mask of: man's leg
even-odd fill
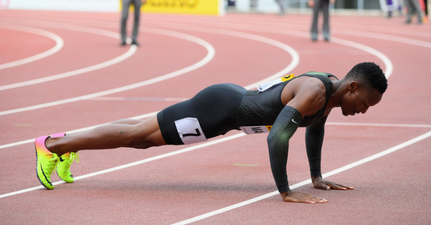
[[[320,4],[321,0],[315,0],[314,3],[313,12],[313,16],[311,30],[311,37],[312,41],[316,41],[318,36],[318,13],[319,15]]]
[[[329,1],[321,1],[321,5],[323,13],[323,22],[322,31],[325,41],[329,41],[330,39],[330,33],[329,16]]]
[[[405,4],[407,8],[407,12],[405,24],[406,23],[408,24],[411,23],[411,18],[413,9],[411,1],[413,0],[405,0]]]
[[[279,16],[280,15],[282,16],[285,15],[285,11],[284,4],[283,4],[282,0],[276,0],[276,1],[278,4],[280,8]]]
[[[68,152],[75,152],[81,150],[109,149],[123,147],[128,147],[145,149],[154,146],[158,146],[166,144],[161,133],[156,116],[154,116],[142,121],[138,120],[124,120],[105,125],[100,126],[88,131],[64,136],[65,137],[48,138],[45,143],[47,148],[53,153],[55,153],[60,156]]]
[[[129,13],[129,9],[130,1],[132,0],[123,0],[122,3],[122,10],[120,26],[121,41],[121,45],[125,45],[126,44],[127,32],[127,28],[126,30],[127,25],[127,21]]]
[[[422,24],[422,10],[419,4],[419,1],[417,0],[413,0],[411,1],[412,5],[412,6],[415,10],[417,17],[418,20],[417,21],[418,24]]]
[[[139,33],[140,15],[140,11],[142,3],[141,0],[134,0],[134,8],[135,6],[134,15],[134,23],[132,37],[132,44],[138,45],[137,38],[137,37]]]

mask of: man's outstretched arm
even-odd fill
[[[316,203],[317,202],[326,202],[326,200],[303,192],[290,191],[288,182],[286,169],[289,144],[290,139],[297,129],[303,118],[301,114],[294,108],[288,105],[280,112],[280,113],[275,122],[267,139],[268,143],[270,160],[272,172],[278,189],[284,201],[291,202]]]
[[[317,123],[307,127],[305,135],[306,147],[309,164],[311,177],[322,177],[321,172],[321,153],[323,142],[325,130],[325,124],[328,117],[324,117]]]
[[[277,187],[280,193],[282,193],[290,191],[288,182],[286,169],[288,153],[290,139],[296,131],[303,118],[301,114],[294,108],[290,106],[286,105],[280,113],[277,118],[267,138],[268,146],[271,168]]]
[[[317,123],[307,127],[305,139],[306,139],[306,145],[307,153],[310,169],[310,173],[313,185],[315,188],[327,190],[331,189],[344,190],[348,190],[348,189],[352,190],[355,188],[339,184],[329,181],[323,179],[321,172],[321,155],[324,136],[325,128],[325,124],[328,117],[324,117]]]

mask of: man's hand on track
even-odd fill
[[[325,180],[323,178],[319,177],[313,177],[312,180],[313,186],[318,189],[328,190],[332,189],[339,190],[354,190],[354,188],[349,186],[346,186],[341,184],[335,183],[331,181]]]
[[[324,203],[328,201],[326,199],[315,196],[312,195],[304,192],[294,191],[290,190],[289,192],[280,193],[282,197],[285,202],[289,202],[308,203],[312,204],[317,203]]]

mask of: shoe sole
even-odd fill
[[[41,179],[40,179],[38,171],[38,165],[39,167],[38,160],[38,154],[37,149],[35,144],[36,161],[36,175],[40,183],[46,188],[50,190],[54,189],[54,187],[51,182],[47,182],[53,187],[51,188],[45,185]],[[42,168],[42,173],[44,176],[47,181],[48,179],[46,177],[45,172],[44,174],[42,167],[41,170]]]

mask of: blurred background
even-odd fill
[[[308,4],[308,0],[148,0],[143,6],[141,11],[195,14],[215,14],[222,15],[227,12],[256,13],[280,13],[280,7],[284,7],[287,14],[292,13],[310,13]],[[118,12],[121,8],[121,0],[0,0],[0,9],[47,10],[85,11],[111,12]],[[401,14],[406,0],[336,0],[335,4],[331,4],[332,14],[363,14],[386,15],[388,11],[400,11]],[[419,0],[423,10],[427,15],[430,0]],[[207,8],[204,13],[198,8]]]

